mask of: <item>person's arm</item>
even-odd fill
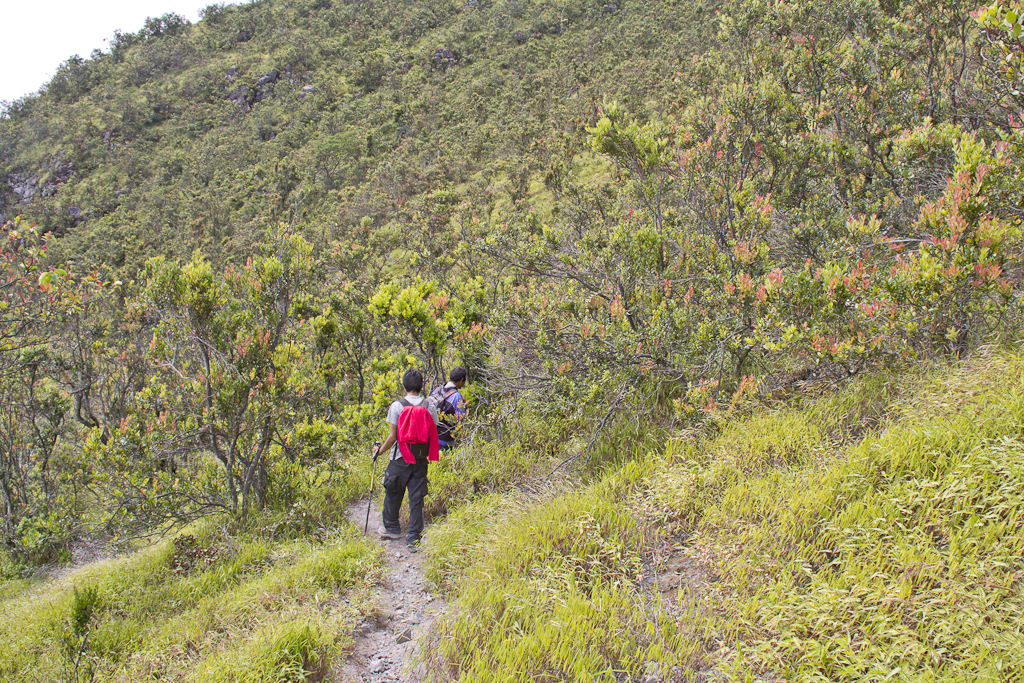
[[[397,425],[393,424],[390,424],[390,434],[381,446],[377,449],[377,455],[380,455],[389,451],[397,441]]]

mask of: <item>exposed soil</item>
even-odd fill
[[[645,553],[643,574],[641,582],[649,599],[660,596],[657,603],[662,611],[672,619],[678,619],[684,611],[688,612],[696,609],[705,614],[713,613],[716,599],[715,592],[719,579],[713,568],[714,562],[698,545],[687,543],[683,537],[670,536],[660,540]],[[720,643],[708,641],[704,643],[705,651],[683,665],[674,667],[671,671],[658,671],[656,667],[642,679],[644,683],[680,683],[687,680],[696,683],[707,683],[721,679],[714,672],[714,666],[720,658]]]
[[[658,559],[656,570],[656,580],[657,590],[665,601],[674,606],[681,593],[688,596],[692,599],[699,599],[705,596],[712,582],[711,574],[698,557],[677,549],[673,553],[670,548],[667,553]]]
[[[404,541],[380,539],[376,531],[382,524],[377,504],[371,503],[368,536],[385,545],[386,571],[380,585],[374,617],[368,618],[359,625],[353,650],[345,660],[337,663],[334,668],[335,679],[347,683],[419,683],[423,678],[423,669],[416,664],[421,640],[428,636],[433,621],[447,610],[446,602],[435,594],[424,574],[424,552],[429,542],[429,533],[425,534],[418,552],[409,552]],[[349,507],[348,517],[362,530],[366,522],[367,501],[363,500]]]
[[[105,541],[100,541],[86,537],[78,540],[70,549],[71,556],[69,561],[61,562],[54,562],[41,567],[33,574],[34,578],[45,578],[57,580],[65,578],[83,566],[116,557],[118,553]]]

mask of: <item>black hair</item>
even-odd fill
[[[402,380],[403,386],[407,392],[413,392],[418,393],[422,390],[423,384],[423,377],[421,372],[415,368],[411,368],[404,373]]]
[[[450,381],[455,382],[463,381],[467,379],[468,373],[465,367],[459,366],[451,370],[450,377]]]

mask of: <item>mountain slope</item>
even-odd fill
[[[282,220],[297,225],[322,243],[333,243],[367,225],[400,233],[410,222],[469,198],[491,209],[523,199],[531,178],[548,163],[537,141],[592,124],[602,98],[615,98],[637,112],[658,111],[673,101],[674,73],[707,45],[713,15],[700,5],[681,2],[548,5],[528,2],[407,3],[311,2],[274,0],[236,6],[210,5],[195,26],[171,15],[152,21],[137,34],[118,34],[109,53],[66,62],[41,95],[10,104],[0,129],[0,212],[10,218],[17,214],[60,236],[60,255],[92,265],[104,264],[129,277],[147,256],[186,255],[198,247],[217,259],[244,259],[267,228]]]

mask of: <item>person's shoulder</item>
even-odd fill
[[[395,401],[392,405],[392,409],[400,411],[406,407],[429,407],[425,397],[423,396],[407,396]]]

